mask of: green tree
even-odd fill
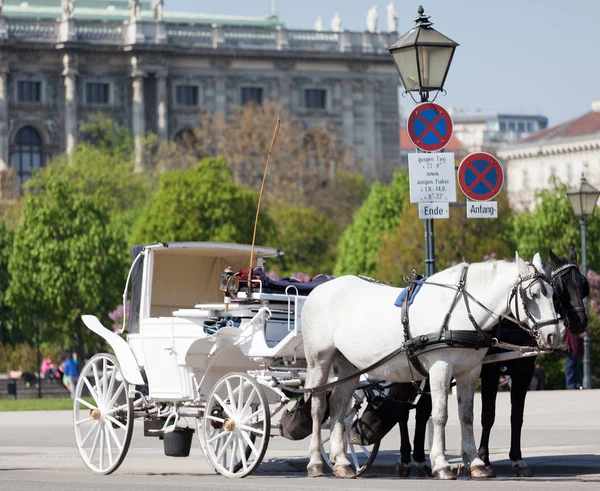
[[[539,251],[544,258],[549,246],[559,255],[566,255],[570,246],[575,246],[578,250],[579,259],[581,256],[581,244],[580,229],[578,221],[574,216],[566,194],[568,187],[557,180],[554,180],[550,189],[536,192],[536,204],[533,211],[521,213],[516,216],[512,233],[513,239],[520,254],[524,257],[529,257]],[[597,213],[588,218],[587,240],[589,245],[597,244],[600,239],[600,219]],[[588,267],[596,270],[600,269],[600,248],[588,246],[587,253]]]
[[[126,246],[122,237],[111,227],[108,212],[94,197],[78,192],[77,186],[67,179],[47,179],[43,191],[39,188],[26,196],[21,223],[15,233],[13,252],[8,267],[11,278],[6,299],[16,311],[21,322],[22,331],[29,340],[35,338],[31,320],[34,313],[40,313],[43,319],[42,340],[60,342],[65,346],[77,346],[78,350],[93,351],[102,340],[82,325],[81,314],[97,315],[105,325],[110,325],[107,313],[118,303],[124,283],[127,266],[124,252]]]
[[[223,159],[205,158],[196,167],[185,170],[174,170],[163,173],[160,178],[159,190],[154,196],[151,206],[139,219],[133,235],[134,243],[151,243],[159,241],[218,241],[251,244],[258,199],[257,193],[232,182],[231,175]],[[256,242],[265,245],[274,235],[274,225],[267,212],[261,211]]]
[[[405,198],[408,194],[408,174],[404,171],[396,171],[391,184],[387,186],[377,181],[372,187],[370,194],[356,214],[354,222],[344,233],[341,240],[340,253],[335,268],[335,275],[352,274],[372,275],[376,267],[376,257],[381,246],[384,235],[395,228],[402,217]]]
[[[100,150],[105,155],[110,156],[116,161],[121,162],[132,160],[134,147],[131,134],[128,128],[119,126],[112,120],[106,117],[99,111],[97,114],[89,116],[87,120],[81,126],[79,134],[81,143],[79,147],[91,146]]]
[[[335,235],[335,224],[315,208],[303,208],[286,206],[283,202],[277,206],[273,206],[270,213],[277,226],[277,248],[285,250],[285,255],[281,257],[282,266],[281,275],[287,275],[301,271],[313,276],[319,273],[332,273],[335,259],[334,249],[336,244],[330,238]]]
[[[14,342],[17,340],[12,340],[10,335],[12,324],[11,320],[13,316],[10,307],[6,304],[5,295],[9,285],[10,277],[8,270],[8,263],[12,252],[13,240],[13,231],[7,228],[4,222],[0,220],[0,343]]]
[[[493,257],[512,259],[514,255],[514,245],[510,239],[513,214],[509,207],[505,193],[498,195],[498,219],[467,219],[464,207],[451,208],[449,219],[434,220],[434,229],[436,269],[439,271],[462,261],[477,262]],[[383,238],[381,247],[377,255],[376,277],[383,281],[395,283],[414,269],[422,274],[425,270],[424,261],[424,221],[418,218],[418,205],[409,203],[407,197],[403,216],[397,227]],[[464,203],[465,199],[463,194],[457,194],[459,203]]]

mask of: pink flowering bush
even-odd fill
[[[109,318],[113,321],[112,327],[115,332],[121,329],[123,324],[123,319],[124,315],[123,304],[119,304],[116,309],[108,314]],[[131,301],[127,300],[126,305],[126,312],[129,312],[130,306],[130,302]]]

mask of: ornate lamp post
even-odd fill
[[[38,313],[34,313],[32,316],[32,320],[33,324],[36,329],[37,360],[38,394],[38,398],[42,398],[41,381],[41,364],[40,341],[40,334],[41,326],[43,321],[41,315]]]
[[[418,92],[420,96],[420,102],[427,102],[431,91],[442,91],[455,50],[459,44],[432,28],[429,16],[425,16],[423,6],[418,7],[418,16],[415,20],[415,26],[396,40],[393,44],[388,47],[399,73],[405,92]],[[433,218],[426,218],[424,222],[426,240],[425,251],[426,275],[431,276],[435,271],[434,232]]]
[[[587,183],[584,175],[582,175],[580,186],[566,193],[571,205],[574,214],[580,221],[581,238],[582,248],[582,264],[581,271],[587,277],[587,245],[586,241],[587,221],[587,217],[591,216],[595,209],[597,201],[600,195],[600,191]],[[590,337],[587,331],[584,340],[583,385],[583,389],[591,389],[591,378]],[[587,297],[583,302],[587,312]]]

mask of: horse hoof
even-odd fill
[[[479,479],[495,477],[493,475],[493,471],[491,471],[486,467],[488,466],[480,465],[478,466],[472,466],[470,469],[470,477],[472,478]]]
[[[352,479],[356,477],[356,475],[353,469],[350,465],[335,465],[333,471],[336,477],[346,479]]]
[[[533,471],[528,467],[519,467],[515,469],[515,477],[524,477],[526,478],[533,477]]]
[[[308,477],[321,477],[325,476],[325,468],[323,463],[317,463],[319,464],[309,465],[308,464],[307,469]]]
[[[437,480],[455,480],[456,478],[455,474],[454,473],[450,467],[448,466],[432,472],[433,477]]]
[[[425,462],[416,462],[414,466],[416,475],[416,477],[423,478],[428,478],[432,476],[432,470],[430,466]]]
[[[490,464],[486,464],[486,469],[490,472],[491,476],[489,477],[494,477],[495,479],[496,475],[493,466]]]
[[[395,465],[395,473],[399,475],[399,477],[404,478],[409,478],[410,476],[411,467],[410,464],[408,464],[401,462],[397,462]]]

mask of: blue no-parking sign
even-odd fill
[[[504,182],[504,175],[502,167],[495,157],[485,152],[478,152],[471,154],[464,158],[458,168],[457,176],[460,188],[467,198],[476,201],[485,201],[493,199],[501,190]]]
[[[453,126],[451,118],[447,111],[441,106],[437,104],[428,102],[417,105],[411,112],[407,121],[407,133],[414,146],[423,151],[430,152],[435,152],[444,148],[449,142],[452,136]]]

